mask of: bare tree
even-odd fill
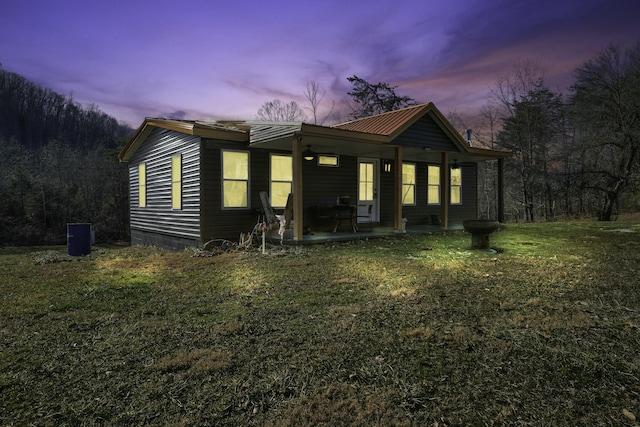
[[[640,169],[638,165],[640,156],[640,41],[634,47],[624,50],[619,46],[610,46],[575,70],[576,81],[572,88],[573,118],[582,151],[589,154],[583,166],[583,173],[589,176],[588,184],[591,189],[599,193],[602,199],[599,218],[606,221],[611,220],[620,197],[626,191],[638,189]]]
[[[558,143],[560,135],[557,124],[562,122],[563,106],[562,97],[549,90],[544,80],[544,70],[538,63],[530,61],[519,61],[509,74],[499,77],[492,93],[494,102],[499,108],[499,117],[504,126],[497,136],[497,144],[514,152],[506,173],[512,175],[511,186],[519,185],[518,197],[520,206],[515,205],[513,209],[523,208],[525,220],[534,221],[541,214],[551,219],[555,214],[555,202],[553,197],[552,172],[558,172],[551,169],[553,145]]]
[[[309,103],[310,107],[306,107],[307,110],[310,110],[313,118],[313,124],[323,125],[326,120],[331,116],[335,107],[335,101],[332,101],[330,110],[325,114],[323,119],[318,122],[318,116],[321,102],[322,102],[326,94],[326,91],[322,90],[319,85],[316,81],[311,81],[307,83],[306,88],[304,94]]]
[[[307,119],[306,115],[301,107],[294,101],[292,101],[286,104],[278,99],[274,99],[274,100],[266,102],[261,106],[255,117],[259,120],[281,122],[306,121]]]

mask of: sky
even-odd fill
[[[640,41],[640,0],[245,0],[208,0],[154,1],[120,0],[0,0],[0,63],[2,67],[87,106],[91,104],[132,127],[138,127],[147,116],[186,119],[253,119],[261,105],[274,99],[308,105],[304,93],[308,82],[315,81],[326,93],[322,105],[326,112],[333,100],[345,121],[347,92],[352,88],[346,77],[356,75],[371,83],[384,82],[396,87],[395,92],[421,102],[433,102],[441,112],[472,113],[487,103],[498,76],[507,74],[519,60],[535,61],[545,69],[545,78],[550,89],[564,93],[571,84],[573,70],[613,43],[628,47]]]

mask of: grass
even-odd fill
[[[0,425],[161,425],[352,426],[557,425],[637,425],[640,414],[640,222],[630,219],[614,223],[583,222],[512,225],[491,236],[496,253],[470,250],[470,235],[460,232],[444,235],[412,236],[301,248],[272,248],[266,256],[255,252],[202,257],[195,251],[171,253],[148,247],[102,247],[89,259],[66,261],[65,248],[0,248]]]

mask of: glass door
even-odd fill
[[[372,159],[360,158],[358,161],[358,189],[357,218],[359,223],[374,222],[379,222],[379,209],[378,186],[379,159]]]

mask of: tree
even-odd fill
[[[515,210],[522,206],[525,221],[534,221],[540,213],[550,219],[555,216],[554,175],[558,173],[551,155],[562,136],[556,125],[563,122],[563,104],[562,97],[547,88],[542,67],[537,62],[523,61],[515,64],[510,74],[499,77],[496,86],[492,92],[494,101],[500,108],[499,116],[504,127],[497,135],[497,144],[501,147],[513,151],[513,156],[506,173],[512,177],[510,190],[520,206],[514,205]],[[545,208],[539,213],[540,208]]]
[[[372,84],[353,74],[353,76],[346,79],[353,85],[352,91],[348,93],[354,104],[349,118],[356,119],[366,117],[386,112],[392,111],[417,104],[415,100],[407,96],[400,96],[395,93],[396,86],[392,87],[387,83],[380,82],[376,84]]]
[[[259,120],[281,122],[306,121],[307,118],[302,108],[294,101],[292,101],[287,104],[278,99],[274,99],[274,100],[266,102],[261,106],[257,113],[256,118]]]
[[[307,82],[306,90],[304,94],[309,103],[310,107],[306,109],[311,111],[313,119],[313,124],[317,124],[322,125],[332,114],[335,107],[335,101],[332,101],[331,106],[329,112],[325,114],[323,119],[318,122],[318,117],[320,105],[326,94],[326,91],[321,91],[320,87],[318,83],[314,81]]]
[[[572,116],[581,150],[586,154],[582,172],[589,177],[586,183],[590,189],[600,194],[601,200],[599,220],[610,221],[620,198],[625,191],[638,189],[640,137],[640,41],[634,47],[624,50],[618,45],[610,46],[575,70],[575,83],[571,88]]]

